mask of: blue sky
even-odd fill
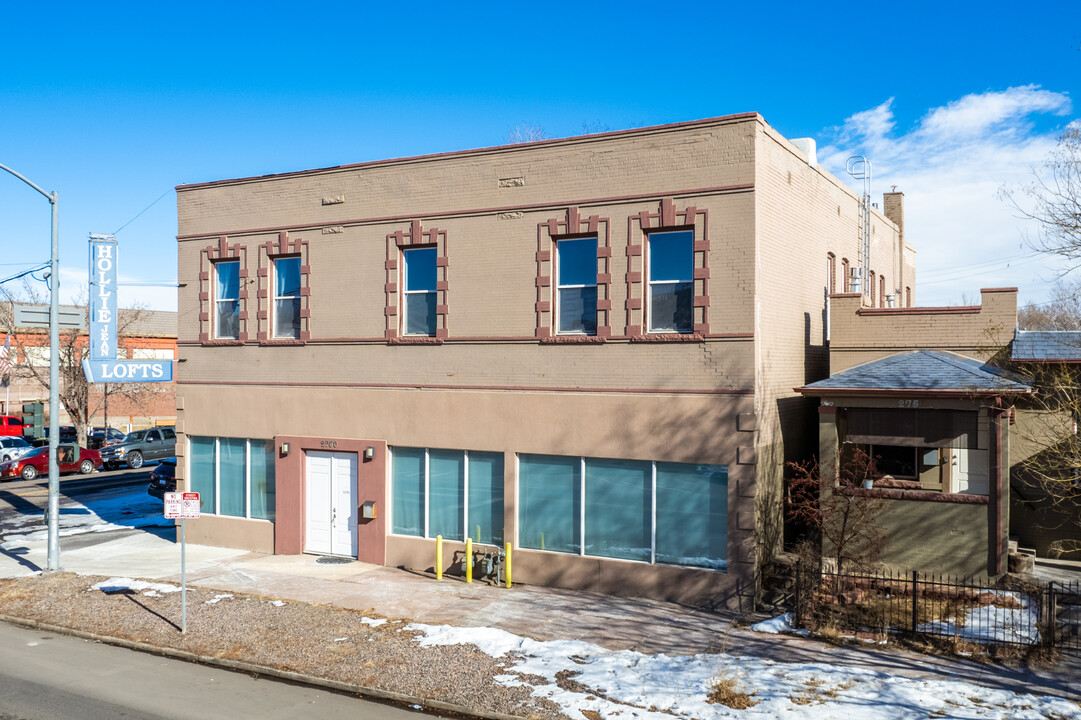
[[[874,165],[874,196],[897,184],[906,194],[906,238],[917,247],[917,300],[922,306],[977,301],[980,286],[1020,285],[1023,302],[1043,302],[1056,268],[1023,247],[1024,234],[1033,232],[996,194],[1001,185],[1026,182],[1067,124],[1081,119],[1081,1],[1022,3],[994,0],[980,3],[730,3],[398,3],[107,3],[6,3],[0,13],[5,42],[0,71],[0,161],[60,196],[62,299],[68,301],[86,284],[87,233],[118,231],[121,280],[176,282],[174,185],[501,144],[515,125],[528,122],[555,137],[596,129],[619,129],[755,111],[787,137],[815,137],[821,162],[842,178],[845,157],[862,152]],[[45,198],[0,172],[0,278],[48,258],[49,208]],[[137,286],[123,289],[122,302],[175,310],[175,289]]]

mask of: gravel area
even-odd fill
[[[149,594],[128,590],[110,594],[90,588],[107,577],[58,573],[0,580],[0,614],[196,654],[230,660],[443,702],[466,708],[539,720],[565,718],[554,704],[531,696],[529,687],[505,687],[491,679],[505,671],[503,663],[468,645],[422,648],[413,640],[417,633],[403,630],[409,618],[389,618],[383,624],[367,624],[363,618],[382,619],[373,612],[360,612],[324,605],[276,601],[266,598],[189,587],[187,594],[187,634],[180,634],[181,592]]]

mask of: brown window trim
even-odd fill
[[[537,292],[535,337],[547,344],[602,342],[611,335],[611,225],[610,218],[594,215],[582,219],[578,206],[567,207],[565,219],[553,218],[538,224],[537,274],[536,281]],[[597,258],[604,261],[604,271],[597,272],[597,335],[558,335],[556,331],[556,319],[554,313],[554,291],[553,287],[555,246],[560,239],[597,237]]]
[[[384,314],[386,318],[385,338],[388,344],[405,345],[418,345],[441,344],[448,336],[449,305],[448,301],[449,287],[448,277],[449,265],[446,230],[437,228],[423,229],[421,220],[415,218],[406,230],[400,230],[387,235],[385,268],[386,274]],[[401,260],[402,250],[426,246],[437,248],[436,321],[436,333],[434,337],[406,336],[401,327],[402,320],[398,311],[402,304],[402,290],[404,283],[400,273],[403,266]]]
[[[675,335],[682,337],[703,337],[710,334],[709,317],[709,264],[708,210],[690,206],[678,211],[673,198],[665,198],[660,201],[657,213],[645,210],[628,218],[628,270],[626,275],[627,295],[625,306],[627,313],[626,333],[631,339]],[[692,333],[646,333],[647,313],[645,272],[645,244],[648,234],[654,232],[688,230],[694,231],[693,251],[695,256],[693,275],[695,286]],[[701,266],[697,261],[701,256]]]
[[[281,231],[277,239],[269,241],[258,246],[258,341],[261,346],[290,346],[303,345],[311,339],[310,282],[310,269],[309,242],[301,238],[290,240],[288,231]],[[274,338],[273,333],[273,293],[271,268],[275,260],[284,257],[301,257],[301,329],[299,338]]]
[[[199,315],[200,330],[199,334],[200,344],[207,346],[228,346],[243,345],[248,339],[248,290],[247,247],[241,243],[229,244],[228,236],[221,235],[216,244],[207,246],[200,251],[199,297],[200,317]],[[220,261],[239,261],[238,277],[240,281],[238,292],[239,310],[238,315],[239,325],[237,338],[213,338],[213,265]]]

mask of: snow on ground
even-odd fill
[[[99,582],[91,586],[88,590],[100,590],[105,593],[114,593],[129,590],[143,592],[147,595],[155,595],[181,591],[180,587],[174,585],[161,583],[154,583],[122,577],[112,577],[107,580]]]
[[[822,720],[850,717],[862,720],[919,720],[935,718],[1037,720],[1081,720],[1081,705],[1064,699],[991,689],[962,681],[913,679],[870,670],[822,663],[782,663],[728,654],[704,654],[689,656],[646,655],[630,650],[613,651],[579,641],[537,641],[492,628],[464,628],[411,623],[402,629],[421,633],[416,639],[423,646],[471,644],[492,657],[508,656],[507,673],[495,679],[505,685],[531,687],[534,695],[557,703],[568,716],[579,717],[596,712],[606,720],[672,720],[672,716],[705,720],[716,718],[772,718]],[[754,705],[742,711],[706,701],[712,687],[720,681],[750,695]],[[574,673],[572,690],[557,685],[557,673],[568,670]],[[529,683],[527,676],[541,676],[546,682]]]
[[[117,495],[101,497],[95,496],[84,504],[66,498],[60,510],[60,537],[92,532],[105,532],[131,528],[139,528],[159,526],[170,527],[176,524],[174,520],[164,518],[162,502],[146,493],[145,487]],[[5,533],[3,546],[47,540],[48,532],[41,513],[19,514],[8,515],[5,519],[10,530]]]
[[[978,642],[995,642],[1032,645],[1040,643],[1039,622],[1039,611],[1036,603],[1031,597],[1017,592],[993,591],[999,597],[1007,601],[1004,606],[990,605],[973,607],[968,610],[962,623],[958,624],[955,620],[939,620],[921,624],[918,629],[922,632],[951,636],[955,635],[961,638]]]

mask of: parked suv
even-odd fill
[[[127,434],[122,442],[101,448],[100,453],[106,469],[112,470],[123,465],[135,469],[140,467],[147,461],[157,461],[175,456],[176,435],[173,427],[162,427],[135,431]]]

